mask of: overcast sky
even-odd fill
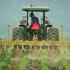
[[[16,27],[18,24],[19,26],[19,24],[21,17],[21,16],[25,16],[25,11],[24,13],[21,9],[23,8],[21,7],[28,6],[28,8],[31,4],[35,7],[40,6],[49,6],[50,8],[50,9],[49,13],[45,14],[49,16],[48,17],[50,21],[53,25],[55,27],[60,28],[60,25],[63,24],[64,25],[64,29],[65,37],[70,38],[70,0],[0,0],[0,38],[7,38],[8,37],[7,26],[10,25],[13,27]]]

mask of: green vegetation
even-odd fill
[[[55,70],[53,69],[57,70],[56,68],[58,68],[58,70],[65,70],[69,70],[70,68],[70,60],[66,58],[69,56],[67,54],[70,52],[66,53],[64,50],[66,49],[61,48],[60,53],[60,55],[56,55],[58,54],[54,52],[53,54],[53,51],[50,55],[47,53],[45,53],[49,51],[43,49],[43,50],[39,52],[37,49],[37,51],[33,51],[33,52],[29,54],[30,53],[26,53],[22,52],[21,54],[24,54],[22,56],[16,57],[20,54],[16,53],[18,54],[13,54],[17,56],[12,57],[13,51],[10,47],[8,48],[6,49],[8,50],[3,50],[2,54],[0,56],[0,70],[10,70],[9,67],[9,65],[10,67],[12,62],[13,64],[14,67],[16,67],[12,70],[29,70],[31,68],[33,69],[38,68],[37,70],[39,69],[42,70]],[[20,59],[18,60],[14,59],[16,58]],[[18,50],[15,51],[18,52]],[[29,57],[30,55],[31,57],[32,58]],[[12,59],[13,57],[13,61]],[[32,67],[30,67],[31,65]],[[11,66],[10,68],[12,68]]]
[[[42,65],[42,70],[49,70],[49,64],[47,63],[49,63],[47,59],[46,60],[42,60],[41,67]]]
[[[6,49],[8,50],[4,50],[0,57],[0,70],[4,70],[4,68],[7,68],[11,61],[11,57],[12,51],[11,53],[11,48]]]
[[[70,64],[68,60],[64,58],[63,59],[62,58],[60,62],[65,68],[65,70],[69,70],[70,68]]]
[[[26,55],[22,57],[20,63],[18,65],[18,70],[26,70],[27,65],[29,62],[28,56]]]

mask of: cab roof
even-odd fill
[[[23,11],[27,11],[30,12],[28,11],[39,12],[48,12],[49,11],[49,7],[23,7],[22,9]]]

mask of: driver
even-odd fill
[[[31,29],[34,30],[40,30],[40,28],[39,19],[35,16],[33,12],[30,13],[31,21]]]

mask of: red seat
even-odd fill
[[[40,24],[36,22],[35,22],[31,24],[31,29],[34,30],[40,30]]]

